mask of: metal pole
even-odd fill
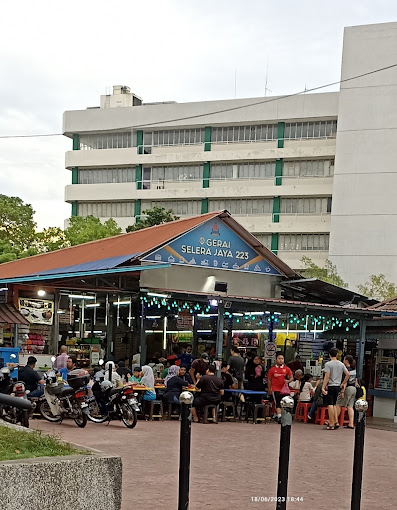
[[[143,302],[142,301],[141,311],[140,332],[140,358],[141,366],[142,366],[147,363],[146,362],[147,351],[146,338],[146,333],[145,329],[146,325],[145,316],[145,306]]]
[[[223,343],[224,315],[224,303],[221,299],[218,302],[218,310],[217,327],[216,350],[216,360],[221,362],[222,360]],[[217,376],[221,378],[221,363],[219,363],[219,367],[217,371]]]
[[[193,322],[193,336],[192,349],[192,353],[194,357],[198,357],[198,332],[197,334],[198,326],[198,318],[196,313],[195,313],[192,318]]]
[[[181,418],[180,441],[180,454],[179,477],[179,485],[178,510],[187,510],[189,506],[189,491],[190,469],[190,458],[191,436],[191,408],[193,401],[193,396],[191,392],[186,391],[181,393],[179,400],[181,404]]]
[[[364,356],[365,351],[366,329],[366,322],[367,321],[363,320],[360,323],[360,337],[358,349],[357,372],[357,378],[360,382],[360,380],[363,376],[363,372]]]
[[[289,460],[290,446],[290,441],[292,418],[292,410],[294,406],[294,400],[291,396],[282,397],[281,404],[282,411],[281,420],[280,445],[277,494],[276,510],[286,510],[288,481]]]
[[[368,402],[364,400],[357,400],[355,404],[355,434],[354,457],[353,468],[352,487],[351,506],[351,510],[360,510],[361,506],[361,499],[362,479],[363,465],[364,443],[366,419],[366,412],[368,408]]]

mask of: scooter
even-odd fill
[[[25,385],[22,381],[13,382],[10,376],[10,371],[8,367],[3,367],[0,371],[0,392],[11,397],[15,397],[18,399],[22,399],[27,402],[20,402],[21,406],[16,405],[16,400],[2,398],[3,402],[0,405],[0,418],[10,423],[16,424],[20,423],[23,427],[29,428],[29,410],[31,410],[32,406],[28,399],[28,393],[30,392],[25,389]]]
[[[53,422],[60,422],[67,417],[72,418],[79,427],[84,428],[87,423],[87,414],[83,412],[82,405],[85,401],[88,392],[85,386],[89,383],[89,375],[85,370],[75,369],[67,375],[67,382],[69,386],[65,387],[64,381],[59,381],[54,369],[44,375],[45,383],[44,395],[45,399],[41,402],[40,411],[41,415],[48,421]]]

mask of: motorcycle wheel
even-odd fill
[[[87,416],[89,420],[95,423],[103,423],[108,420],[109,420],[109,413],[101,414],[101,412],[98,405],[96,405],[96,412],[93,412],[92,409],[88,408]]]
[[[133,428],[136,426],[137,422],[137,412],[127,403],[121,403],[120,406],[121,418],[125,426],[129,428]]]
[[[77,417],[78,418],[74,418],[74,420],[77,426],[81,428],[83,428],[86,426],[88,419],[87,420],[87,415],[85,414],[80,406],[79,405],[77,409],[76,407]]]
[[[43,418],[50,422],[59,422],[63,419],[62,418],[61,416],[54,416],[47,401],[45,400],[41,403],[40,409],[40,413]]]
[[[27,410],[23,410],[21,413],[21,418],[20,422],[23,427],[28,428],[29,428],[29,414]]]

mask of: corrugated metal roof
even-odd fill
[[[127,261],[131,253],[144,253],[158,246],[220,214],[219,211],[190,218],[178,220],[129,233],[94,241],[71,247],[6,263],[0,264],[0,278],[7,278],[42,273],[50,273],[57,269],[81,265],[89,262],[100,261],[109,258],[127,256]]]
[[[119,256],[87,262],[80,264],[52,269],[47,270],[35,273],[35,275],[45,275],[78,272],[82,272],[112,269],[125,262],[133,258],[137,257],[140,253],[134,253],[132,254]]]
[[[21,324],[28,325],[30,324],[28,320],[12,305],[2,304],[0,307],[0,323],[15,324]]]

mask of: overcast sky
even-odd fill
[[[48,0],[2,2],[0,24],[0,135],[58,133],[62,132],[62,115],[65,110],[74,110],[99,105],[99,96],[114,84],[126,84],[146,102],[173,100],[179,102],[234,98],[235,94],[235,70],[237,70],[237,98],[264,96],[267,66],[269,95],[287,94],[339,80],[340,76],[343,30],[344,26],[397,21],[397,2],[388,0],[349,2],[338,0],[330,2],[311,0],[292,1],[238,0],[157,0],[113,2],[98,0],[70,0],[66,2]],[[39,228],[63,225],[64,219],[70,215],[70,205],[64,203],[64,185],[71,183],[71,173],[64,168],[64,153],[71,148],[71,141],[63,137],[23,139],[0,139],[0,193],[20,197],[34,207]]]

